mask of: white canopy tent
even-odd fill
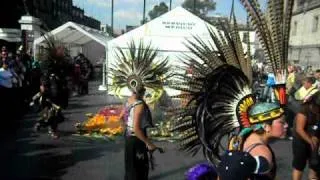
[[[36,56],[39,50],[39,47],[44,44],[45,40],[45,36],[52,35],[58,40],[63,43],[69,48],[71,56],[75,56],[80,52],[84,54],[92,63],[96,63],[101,60],[101,58],[105,59],[107,50],[106,51],[107,46],[107,42],[113,38],[106,33],[89,27],[72,22],[67,22],[59,27],[44,35],[34,40],[33,48],[33,52]]]
[[[128,49],[128,43],[132,41],[138,42],[141,41],[145,44],[151,43],[154,48],[158,50],[158,58],[162,59],[167,56],[171,67],[180,66],[182,65],[179,59],[183,54],[193,55],[184,44],[189,40],[193,40],[195,36],[200,37],[205,43],[209,42],[213,43],[208,32],[207,27],[211,27],[214,32],[218,29],[190,12],[181,7],[178,7],[149,22],[112,40],[108,42],[107,62],[106,62],[108,74],[108,68],[116,62],[114,51],[117,46],[123,49]],[[255,31],[249,32],[250,42],[255,42]],[[173,91],[172,89],[166,89],[169,95],[173,95],[180,92]],[[129,95],[130,91],[126,90],[120,94]],[[254,43],[251,44],[252,56],[254,52]],[[244,32],[239,32],[242,39]],[[243,44],[243,45],[246,50],[246,44]],[[109,83],[112,79],[108,79]],[[108,92],[112,94],[114,92]]]
[[[2,28],[1,28],[0,29],[0,39],[3,40],[4,40],[8,42],[21,42],[21,30],[19,29]]]

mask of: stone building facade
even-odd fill
[[[320,0],[296,0],[293,11],[293,15],[291,23],[291,27],[289,49],[289,56],[288,54],[289,61],[305,66],[312,66],[313,69],[320,68]]]
[[[0,18],[0,28],[14,28],[19,29],[20,25],[17,21],[22,17],[20,16],[26,15],[26,11],[29,11],[30,15],[38,18],[42,21],[43,25],[43,29],[47,30],[51,30],[67,22],[67,21],[71,21],[91,27],[96,29],[100,29],[100,21],[97,20],[91,17],[89,17],[84,14],[84,10],[78,7],[74,6],[72,0],[25,0],[27,8],[24,7],[23,0],[10,0],[1,6],[0,10],[0,14],[2,18]],[[10,11],[7,10],[10,9]]]

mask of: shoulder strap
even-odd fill
[[[128,106],[128,111],[129,111],[134,107],[137,105],[141,104],[142,102],[143,101],[139,100],[133,103]]]
[[[247,149],[243,151],[250,153],[248,152],[250,152],[256,147],[260,145],[266,145],[262,143],[254,143],[256,144],[251,144],[250,146],[246,148]]]

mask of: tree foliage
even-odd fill
[[[151,20],[158,17],[167,12],[168,12],[168,8],[169,9],[167,5],[163,2],[162,1],[159,5],[155,5],[152,10],[148,12],[149,18],[150,16],[150,20]]]
[[[209,11],[214,11],[216,7],[216,2],[213,0],[184,0],[182,7],[183,7],[191,12],[192,12],[197,15],[205,18]],[[194,7],[195,4],[195,9]]]

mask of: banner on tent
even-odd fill
[[[177,21],[162,21],[162,26],[163,24],[164,28],[169,29],[178,29],[187,30],[191,30],[195,27],[196,23],[194,22]]]

